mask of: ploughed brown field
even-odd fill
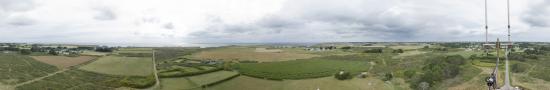
[[[97,57],[91,56],[83,56],[75,57],[57,56],[30,56],[33,58],[38,61],[52,65],[57,66],[59,68],[66,68],[68,67],[77,65],[94,59]]]

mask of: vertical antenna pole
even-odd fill
[[[507,19],[508,23],[507,27],[508,31],[508,40],[509,44],[508,48],[511,48],[512,46],[511,38],[510,31],[511,27],[510,22],[510,0],[507,0],[507,16],[508,14]]]

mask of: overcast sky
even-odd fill
[[[338,42],[361,41],[484,41],[484,0],[0,0],[0,42],[89,43],[133,43],[167,45],[178,45],[188,43],[252,43],[275,42]],[[550,41],[550,0],[510,0],[511,9],[512,39],[518,41]],[[490,39],[493,40],[498,37],[505,38],[506,32],[506,0],[488,0]]]

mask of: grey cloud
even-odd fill
[[[174,29],[174,27],[173,23],[167,23],[163,25],[163,28],[168,29]]]
[[[93,17],[94,19],[99,20],[115,20],[117,17],[116,13],[114,12],[112,8],[103,7],[101,8],[94,8],[96,9],[93,9],[97,11],[97,15]]]
[[[527,12],[523,13],[521,19],[528,24],[535,27],[546,27],[550,26],[550,17],[547,16],[550,16],[550,1],[546,0],[543,0],[543,1],[539,3],[535,3],[532,5],[530,5],[530,7]]]
[[[33,0],[0,0],[0,10],[7,11],[25,11],[33,9],[35,6],[35,4]]]
[[[25,26],[32,25],[36,22],[34,20],[29,18],[23,17],[14,17],[16,18],[12,18],[8,19],[8,22],[6,22],[10,25],[17,26]]]
[[[298,41],[306,39],[314,39],[317,41],[323,41],[337,38],[342,41],[351,40],[375,40],[384,41],[389,40],[398,41],[429,40],[435,38],[448,37],[453,38],[462,36],[469,31],[457,30],[449,27],[462,27],[466,29],[474,29],[479,27],[479,23],[464,20],[457,16],[442,14],[438,14],[425,9],[435,8],[437,6],[429,7],[421,7],[424,9],[414,9],[421,6],[413,6],[401,5],[394,0],[386,1],[366,0],[353,0],[349,2],[343,2],[336,0],[332,0],[314,1],[319,3],[307,3],[309,0],[300,0],[296,1],[292,1],[286,4],[281,11],[276,14],[267,16],[251,24],[229,24],[225,23],[221,20],[215,19],[217,22],[201,31],[192,33],[191,36],[196,39],[207,38],[211,38],[200,42],[210,41],[214,38],[235,39],[243,39],[238,36],[248,37],[253,36],[258,36],[253,40],[262,39],[266,41]],[[405,2],[419,5],[428,3]],[[452,11],[455,9],[450,9],[446,11]]]

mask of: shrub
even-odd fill
[[[336,79],[341,80],[351,79],[351,76],[349,72],[341,71],[339,72],[334,75]]]
[[[223,68],[214,68],[216,69],[204,70],[203,70],[195,72],[190,72],[180,73],[182,72],[178,73],[169,73],[171,72],[161,73],[159,75],[159,77],[165,78],[172,77],[178,77],[191,76],[203,74],[217,71],[223,70]]]
[[[384,76],[383,80],[385,81],[389,81],[393,79],[393,75],[390,73],[386,73]]]

